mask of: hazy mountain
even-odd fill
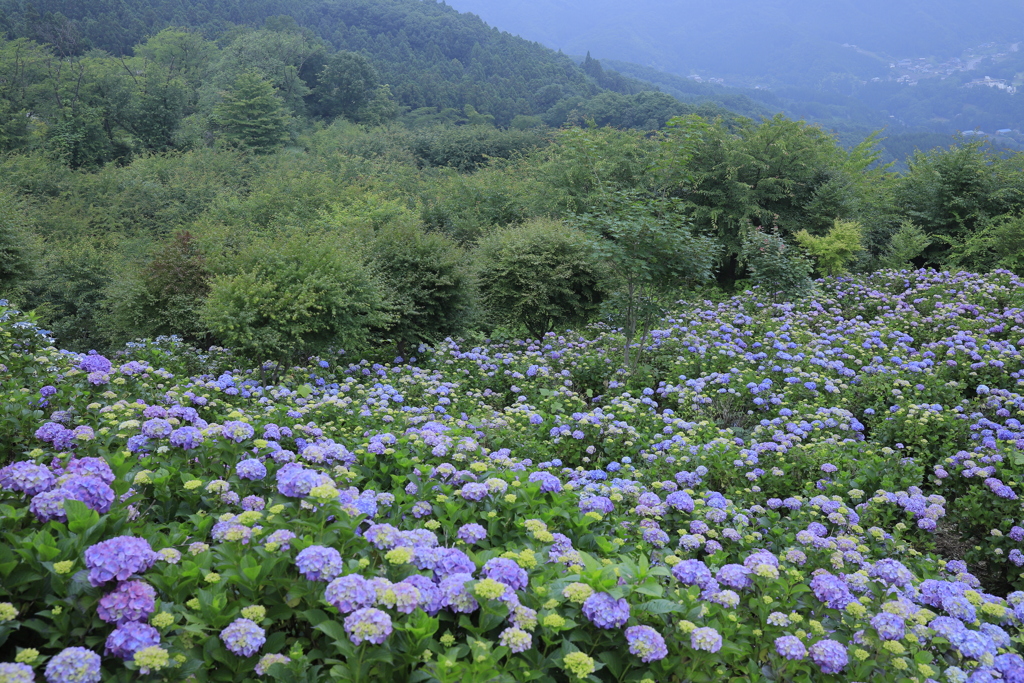
[[[571,54],[593,53],[594,57],[627,60],[685,76],[694,70],[706,76],[733,79],[747,85],[810,85],[832,73],[851,73],[867,77],[887,75],[891,58],[958,57],[966,49],[985,42],[1012,42],[1024,38],[1024,4],[1016,0],[834,0],[670,0],[636,0],[626,3],[603,0],[521,0],[513,4],[500,0],[452,0],[449,4],[461,11],[474,12],[490,24]]]

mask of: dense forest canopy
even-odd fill
[[[618,62],[614,70],[588,55],[577,61],[433,2],[310,0],[299,2],[153,4],[6,2],[0,54],[0,251],[0,295],[35,313],[69,349],[113,349],[136,338],[176,334],[197,345],[226,344],[257,359],[289,360],[333,344],[355,349],[392,345],[400,352],[447,335],[505,332],[535,335],[600,318],[640,338],[675,298],[703,287],[729,291],[758,284],[792,296],[812,291],[811,276],[888,267],[921,266],[1019,269],[1024,232],[1024,178],[1019,159],[973,137],[950,143],[944,136],[830,129],[783,116],[793,100],[758,90],[728,90]],[[822,111],[822,118],[841,119],[839,107]]]

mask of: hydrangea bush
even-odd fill
[[[934,681],[1024,681],[1024,511],[1024,396],[1020,392],[1024,338],[1024,283],[1013,275],[888,271],[869,276],[818,281],[814,299],[782,304],[753,290],[722,303],[683,303],[648,336],[642,367],[631,375],[616,367],[624,339],[602,325],[576,333],[469,347],[454,340],[387,363],[321,357],[269,379],[262,369],[232,368],[232,355],[216,350],[197,359],[173,343],[133,345],[116,358],[64,352],[26,317],[0,304],[0,681],[374,681]]]

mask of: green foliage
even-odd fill
[[[34,235],[25,219],[26,207],[15,197],[5,191],[0,191],[0,298],[10,298],[16,286],[28,279],[34,273],[37,255]]]
[[[474,255],[480,290],[484,306],[496,322],[525,327],[532,337],[539,339],[549,332],[564,326],[584,323],[596,313],[604,296],[600,285],[601,269],[591,242],[584,233],[553,220],[537,219],[520,226],[501,229],[487,235],[480,240]]]
[[[812,262],[783,240],[780,236],[768,233],[760,229],[749,230],[740,255],[752,283],[764,289],[767,295],[778,301],[798,298],[811,292],[813,285],[810,277],[813,266]]]
[[[474,282],[466,253],[455,241],[439,233],[427,233],[411,222],[393,222],[376,231],[369,252],[371,263],[389,288],[393,305],[393,321],[382,331],[397,342],[400,355],[408,355],[410,347],[423,343],[432,344],[465,329],[474,304]]]
[[[863,248],[863,229],[858,222],[836,219],[834,226],[825,236],[819,237],[810,234],[804,229],[794,235],[796,241],[816,261],[816,269],[820,275],[833,276],[847,272],[847,266]]]
[[[250,70],[241,74],[213,110],[213,119],[222,132],[223,140],[230,146],[235,146],[261,153],[269,153],[283,145],[287,141],[289,119],[282,102],[271,83],[263,78],[255,71]]]
[[[199,345],[206,340],[208,334],[199,314],[209,292],[210,273],[206,265],[206,259],[196,238],[187,231],[181,231],[160,247],[143,268],[129,268],[115,277],[106,290],[105,312],[100,322],[106,336],[115,345],[139,339],[176,335],[188,343]]]
[[[575,224],[592,236],[596,253],[606,267],[605,288],[614,295],[609,298],[610,311],[624,329],[625,337],[623,363],[626,368],[633,369],[630,360],[630,349],[639,330],[641,348],[652,326],[663,314],[682,289],[704,283],[711,277],[718,254],[718,246],[712,239],[694,234],[691,225],[673,202],[639,202],[634,195],[624,193],[608,197],[603,203],[609,208],[580,216]]]
[[[884,268],[901,269],[912,266],[914,261],[921,257],[932,241],[922,229],[909,220],[905,220],[890,239],[879,259],[879,265]]]
[[[851,167],[835,138],[816,127],[777,116],[760,124],[743,121],[733,133],[721,122],[709,123],[697,118],[674,119],[663,146],[663,156],[659,165],[660,184],[669,194],[682,200],[701,233],[715,236],[724,248],[726,261],[737,259],[743,246],[744,236],[751,225],[772,226],[787,238],[804,229],[812,235],[824,235],[838,218],[851,215],[855,196]]]
[[[546,142],[546,135],[540,130],[500,130],[488,125],[471,125],[456,127],[437,127],[418,131],[410,138],[411,150],[421,165],[450,167],[460,171],[470,171],[485,165],[490,159],[507,159],[533,151]]]
[[[999,268],[1010,270],[1018,274],[1024,273],[1024,214],[1019,211],[994,217],[988,221],[976,233],[970,234],[964,242],[955,246],[950,255],[950,263],[962,268],[979,272],[983,272]]]
[[[214,277],[210,283],[210,292],[200,315],[210,332],[231,347],[254,359],[282,361],[334,349],[360,349],[368,343],[371,328],[383,326],[390,322],[390,304],[382,284],[366,265],[354,234],[287,232],[255,239],[231,260],[229,273]]]

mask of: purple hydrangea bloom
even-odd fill
[[[827,572],[823,572],[814,576],[810,583],[810,587],[816,598],[832,609],[843,609],[855,599],[848,587],[841,579]]]
[[[220,632],[220,637],[227,649],[237,656],[248,657],[256,654],[266,641],[265,630],[253,621],[245,618],[238,618]]]
[[[262,511],[265,507],[265,501],[262,497],[254,495],[249,495],[241,500],[241,506],[244,511]]]
[[[479,604],[466,588],[466,584],[474,579],[470,573],[454,573],[444,578],[439,585],[441,597],[441,605],[456,613],[471,613],[479,609]]]
[[[101,657],[91,650],[81,647],[70,647],[63,650],[48,662],[45,671],[45,677],[48,683],[99,683],[101,679]]]
[[[667,495],[665,502],[674,509],[684,512],[692,512],[694,509],[694,503],[690,495],[683,491],[676,491]]]
[[[442,608],[442,596],[438,586],[425,576],[414,574],[404,579],[403,582],[414,586],[420,590],[421,596],[421,602],[420,606],[429,614],[433,616]]]
[[[694,629],[691,633],[691,647],[694,649],[715,653],[719,651],[723,644],[723,639],[716,629],[709,627],[702,627]]]
[[[673,567],[671,571],[674,577],[682,583],[686,585],[696,585],[702,587],[712,580],[712,576],[710,571],[706,565],[702,561],[694,559],[687,559],[680,562]]]
[[[173,429],[172,425],[167,421],[161,418],[153,418],[143,423],[141,429],[142,434],[149,438],[159,439],[169,436]]]
[[[204,442],[205,438],[201,431],[195,427],[186,425],[172,431],[169,437],[169,441],[173,446],[187,450],[195,449]]]
[[[333,548],[317,545],[313,545],[306,548],[298,553],[295,560],[298,570],[309,581],[331,581],[341,574],[343,567],[343,561],[339,552]]]
[[[593,512],[597,512],[601,514],[608,514],[614,511],[614,504],[611,499],[604,496],[588,496],[581,499],[579,503],[579,508],[582,513]]]
[[[524,589],[528,583],[528,576],[526,571],[522,568],[513,560],[499,557],[488,560],[483,566],[482,571],[485,577],[501,582],[516,590]]]
[[[280,529],[273,532],[263,540],[264,545],[271,543],[276,543],[280,545],[279,550],[286,551],[290,549],[290,545],[289,541],[296,538],[296,534],[290,530]]]
[[[335,579],[329,583],[325,591],[325,599],[341,613],[346,614],[361,608],[372,606],[376,600],[376,592],[370,582],[360,575],[356,574],[349,574]]]
[[[240,443],[254,436],[254,430],[252,426],[246,422],[236,421],[227,421],[222,425],[221,432],[224,437],[237,443]]]
[[[288,497],[306,497],[312,489],[321,484],[326,477],[317,471],[305,468],[297,463],[287,463],[276,472],[278,492]]]
[[[951,644],[958,650],[963,657],[974,659],[980,659],[983,655],[988,654],[995,655],[997,651],[995,642],[988,635],[975,631],[966,629],[956,634],[955,634]]]
[[[64,501],[68,499],[74,499],[74,494],[69,490],[62,488],[42,492],[32,497],[28,508],[40,521],[45,522],[53,520],[67,522],[67,517],[64,508]]]
[[[888,585],[903,587],[909,586],[913,579],[913,575],[903,564],[896,560],[886,558],[875,563],[869,571],[870,576],[877,578]]]
[[[941,637],[951,642],[953,641],[955,636],[966,629],[966,625],[958,619],[947,616],[937,616],[927,625]]]
[[[27,461],[22,461],[0,468],[0,488],[24,493],[30,497],[49,490],[55,485],[55,478],[47,467]]]
[[[648,626],[631,626],[624,631],[631,653],[641,658],[642,662],[647,663],[665,658],[668,653],[666,643],[663,636],[654,629]]]
[[[264,464],[260,461],[253,458],[240,461],[236,466],[236,472],[240,479],[257,481],[265,478],[267,474],[267,470]]]
[[[617,600],[607,592],[596,592],[586,599],[582,607],[583,614],[597,627],[607,629],[618,628],[624,625],[630,616],[630,608],[628,602],[624,599]]]
[[[467,544],[473,544],[485,539],[487,536],[487,530],[482,526],[475,523],[470,523],[462,526],[457,533],[457,537]]]
[[[841,672],[848,663],[848,656],[845,647],[837,641],[829,639],[824,639],[813,644],[809,650],[811,660],[820,667],[824,674],[833,674]]]
[[[951,596],[943,599],[941,603],[942,607],[949,615],[966,623],[973,623],[976,619],[976,611],[974,606],[966,598],[959,596]]]
[[[899,615],[883,612],[873,617],[870,622],[872,627],[876,630],[880,639],[885,640],[898,640],[903,638],[905,634],[905,626],[904,619]]]
[[[388,607],[394,609],[400,613],[409,614],[413,612],[423,601],[423,595],[419,588],[413,584],[406,581],[402,581],[391,585],[391,586],[383,591],[379,601]]]
[[[35,679],[35,675],[32,667],[22,663],[0,663],[0,681],[7,683],[34,683]]]
[[[467,483],[460,489],[459,493],[465,500],[476,501],[481,501],[488,495],[489,490],[485,484],[475,483]]]
[[[120,583],[114,591],[100,599],[97,610],[98,615],[103,621],[120,625],[127,621],[145,621],[153,611],[155,607],[156,593],[152,586],[142,581],[129,581]]]
[[[800,660],[806,657],[807,653],[807,649],[800,639],[795,636],[791,636],[787,635],[776,638],[775,643],[775,647],[778,654],[783,657],[790,660]]]
[[[107,373],[111,371],[112,367],[112,363],[105,357],[94,352],[87,355],[78,363],[78,369],[91,373],[96,372]]]
[[[72,476],[61,485],[60,489],[69,493],[67,497],[83,502],[91,509],[103,514],[108,512],[116,497],[114,490],[100,478],[92,476]]]
[[[451,548],[441,548],[437,551],[434,569],[435,578],[439,580],[454,574],[467,574],[472,575],[476,570],[476,566],[472,560],[466,554],[460,550]]]
[[[113,579],[124,581],[134,574],[143,572],[150,568],[159,558],[145,539],[128,536],[119,536],[91,546],[84,553],[85,564],[89,571],[89,581],[94,586],[99,586]]]
[[[160,645],[160,634],[156,629],[147,624],[134,621],[127,621],[120,624],[108,637],[106,641],[106,653],[127,660],[131,660],[136,652],[145,648]]]
[[[66,473],[77,475],[98,477],[107,484],[113,483],[115,479],[115,475],[108,464],[104,459],[96,457],[85,457],[81,458],[74,458],[67,464]]]
[[[541,491],[544,492],[551,492],[556,493],[562,491],[562,485],[560,480],[553,475],[547,472],[534,472],[529,475],[528,481],[533,482],[539,482]]]
[[[365,641],[376,645],[382,644],[392,632],[393,628],[390,616],[383,611],[373,608],[362,608],[345,617],[344,628],[350,639],[354,644],[359,645]]]
[[[726,564],[719,569],[714,578],[720,583],[735,589],[741,589],[749,587],[754,583],[749,577],[750,571],[745,566],[737,564]]]

